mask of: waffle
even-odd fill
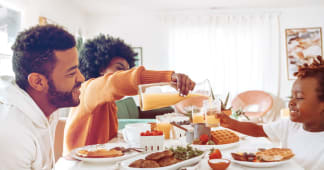
[[[262,151],[256,153],[256,156],[258,160],[266,162],[270,162],[281,161],[289,159],[294,156],[293,151],[292,153],[291,149],[285,148],[272,148],[270,149],[269,149]]]
[[[213,142],[217,145],[225,144],[234,143],[239,141],[239,137],[234,133],[228,130],[224,129],[223,130],[219,130],[213,131],[211,133],[211,138]]]

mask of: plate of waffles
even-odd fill
[[[195,141],[191,146],[198,149],[203,150],[209,150],[213,148],[224,149],[226,149],[238,146],[240,142],[240,138],[239,137],[235,132],[225,129],[219,129],[210,132],[210,139],[209,139],[206,144],[201,137],[199,140],[201,141]]]
[[[114,145],[108,144],[100,144],[96,145],[89,145],[84,147],[78,148],[72,151],[72,157],[78,160],[84,161],[87,162],[114,162],[124,160],[130,158],[139,154],[139,152],[130,149],[126,149],[127,146],[122,145],[118,145],[112,144]]]
[[[261,149],[257,152],[232,152],[231,155],[232,156],[231,161],[240,165],[250,167],[256,167],[258,168],[279,166],[280,165],[285,164],[290,161],[290,160],[294,155],[291,149],[285,148],[271,148],[269,149]]]

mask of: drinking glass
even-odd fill
[[[191,109],[192,107],[191,113],[192,111],[192,123],[194,124],[201,123],[205,123],[205,117],[202,106],[198,107],[200,106],[192,106]]]
[[[218,127],[220,123],[218,118],[216,118],[216,114],[222,113],[221,112],[221,104],[220,100],[216,99],[214,100],[205,100],[203,104],[203,111],[205,116],[205,120],[206,126],[211,127]]]
[[[156,116],[157,126],[157,128],[156,126],[157,130],[162,131],[164,135],[165,140],[166,139],[170,139],[170,133],[172,125],[170,124],[170,120],[169,120],[165,118],[161,115],[162,116]]]

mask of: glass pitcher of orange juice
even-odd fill
[[[176,88],[176,83],[172,82],[156,83],[139,85],[139,101],[141,110],[143,111],[161,108],[173,105],[181,101],[188,99],[193,100],[202,98],[206,99],[210,98],[211,94],[211,90],[209,81],[207,80],[206,80],[200,83],[197,83],[193,91],[191,92],[186,96],[180,96],[180,95]]]

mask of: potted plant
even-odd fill
[[[248,120],[251,120],[249,118],[242,109],[238,109],[240,110],[236,110],[232,115],[235,119],[239,119],[239,117],[243,116],[244,117]]]
[[[232,107],[227,108],[227,104],[229,99],[229,95],[231,94],[227,93],[227,95],[224,103],[221,99],[220,102],[221,100],[221,112],[222,112],[229,116],[232,115],[232,110],[231,109]]]

